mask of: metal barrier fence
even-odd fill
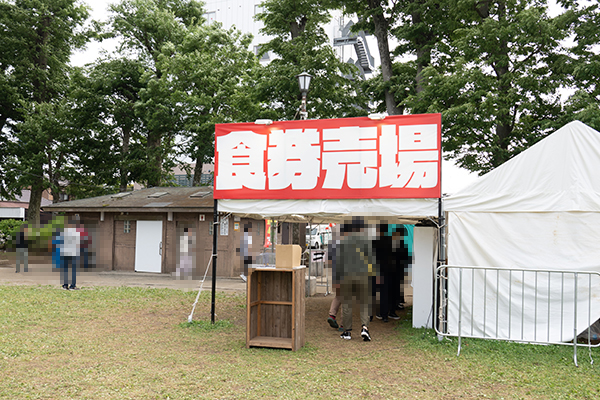
[[[593,365],[591,348],[600,346],[592,343],[591,325],[600,318],[600,273],[583,271],[532,270],[509,268],[451,266],[443,265],[436,269],[435,289],[436,331],[438,335],[458,337],[458,356],[461,352],[462,338],[490,339],[525,343],[567,345],[573,346],[573,360],[577,367],[577,347],[588,347],[590,360]],[[578,333],[587,328],[587,343],[578,343]]]

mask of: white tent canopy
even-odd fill
[[[401,219],[407,223],[413,223],[429,217],[438,218],[438,199],[364,199],[354,200],[334,199],[312,200],[229,200],[221,199],[219,203],[219,212],[230,212],[239,216],[257,218],[275,218],[285,221],[316,221],[338,222],[351,215],[357,215],[379,217],[392,217]]]
[[[583,212],[600,212],[600,133],[579,121],[575,121],[566,125],[517,156],[485,175],[463,190],[453,195],[445,201],[445,210],[450,211],[491,212],[564,212],[568,211]]]
[[[551,135],[479,179],[468,187],[445,200],[444,208],[448,215],[448,265],[510,268],[600,272],[600,247],[598,243],[600,236],[600,133],[580,122],[576,121],[566,125]],[[555,326],[543,315],[526,315],[522,324],[513,323],[511,330],[525,331],[525,340],[535,341],[534,332],[545,332],[550,328],[551,341],[570,341],[575,327],[579,333],[600,317],[600,299],[593,300],[591,316],[580,304],[576,327],[573,326],[574,294],[573,282],[557,285],[552,282],[549,297],[553,297],[548,308],[570,316],[564,319],[572,322]],[[521,302],[528,306],[536,303],[534,281],[522,278],[519,273],[519,278],[512,278],[514,286],[512,296],[507,283],[501,280],[495,294],[502,300],[515,305],[514,309],[521,309]],[[452,278],[449,283],[448,327],[451,333],[458,334],[458,282]],[[496,318],[495,312],[487,312],[481,308],[461,316],[463,329],[474,327],[476,333],[483,334],[482,319]],[[484,275],[475,275],[463,288],[464,300],[470,301],[472,288],[483,287]],[[499,315],[501,329],[509,330],[508,315]],[[564,298],[562,309],[555,303]],[[587,301],[581,292],[578,301]]]

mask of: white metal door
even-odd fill
[[[136,236],[135,259],[135,272],[145,272],[162,273],[161,263],[162,253],[162,221],[136,221]]]

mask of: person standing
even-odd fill
[[[179,260],[179,264],[176,273],[177,278],[188,279],[192,279],[193,261],[191,252],[192,248],[192,231],[186,227],[183,229],[183,233],[180,238],[179,249],[180,255]]]
[[[28,259],[29,233],[27,224],[23,224],[20,228],[16,235],[16,273],[20,272],[21,263],[24,267],[24,272],[28,272]]]
[[[388,232],[388,224],[382,223],[378,225],[376,240],[372,240],[372,245],[375,252],[376,258],[381,274],[379,288],[380,294],[379,311],[375,318],[382,319],[384,323],[389,321],[388,316],[391,310],[395,310],[391,307],[394,297],[391,292],[393,289],[393,276],[395,268],[395,261],[392,256],[392,240],[391,233]],[[374,284],[373,291],[373,298],[375,298],[376,292]]]
[[[350,224],[344,224],[341,230],[343,236],[340,241],[338,256],[336,260],[336,267],[335,282],[339,283],[342,300],[342,323],[344,330],[340,337],[346,340],[351,340],[352,322],[352,306],[355,299],[360,308],[361,336],[364,341],[371,341],[369,330],[371,297],[370,282],[370,276],[377,276],[377,264],[372,249],[371,242],[366,234],[364,220],[355,217]]]
[[[240,256],[243,262],[243,272],[240,276],[245,283],[247,281],[248,271],[249,266],[253,264],[252,249],[252,224],[253,223],[249,222],[244,225],[244,231],[242,236],[241,234],[240,252]]]
[[[337,247],[339,246],[340,236],[340,223],[332,227],[332,237],[328,244],[328,248],[327,252],[328,256],[328,263],[331,267],[332,271],[332,276],[335,276],[336,272],[336,267]],[[339,329],[339,325],[336,319],[339,310],[341,306],[341,297],[339,291],[339,284],[334,283],[333,288],[335,296],[330,304],[329,315],[327,321],[330,326],[335,329]]]
[[[76,229],[80,236],[80,251],[81,267],[86,271],[89,265],[88,259],[89,257],[89,249],[92,243],[91,238],[87,230],[83,224],[77,224]]]
[[[396,289],[393,293],[392,306],[391,310],[403,310],[405,301],[404,292],[405,280],[408,274],[410,266],[413,262],[413,252],[412,250],[413,242],[412,238],[413,234],[412,225],[395,225],[392,232],[392,241],[393,255],[396,265],[396,275],[394,285]]]
[[[60,229],[56,229],[53,233],[52,240],[52,254],[53,268],[60,269],[61,273],[61,281],[62,279],[62,266],[61,249],[63,241],[62,231]]]
[[[61,272],[63,273],[62,279],[63,283],[62,288],[70,290],[79,290],[76,286],[76,275],[77,259],[80,254],[81,238],[79,233],[73,223],[68,223],[65,227],[62,233],[62,244],[59,244],[60,254],[62,261],[62,268]],[[71,268],[71,279],[69,285],[69,268]]]
[[[396,320],[400,318],[395,312],[402,290],[402,277],[404,273],[406,254],[403,244],[403,240],[405,229],[403,225],[393,224],[380,224],[378,235],[378,239],[373,241],[373,246],[376,254],[376,258],[380,267],[381,278],[380,293],[380,312],[375,316],[387,323],[390,317]]]

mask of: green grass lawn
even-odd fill
[[[571,346],[539,346],[464,339],[462,354],[457,358],[457,340],[439,342],[432,331],[410,328],[409,314],[404,314],[407,320],[385,324],[375,320],[370,327],[374,341],[367,343],[360,340],[343,341],[325,321],[330,298],[309,298],[306,304],[306,346],[297,352],[245,347],[245,296],[217,294],[218,324],[209,324],[210,292],[202,293],[193,324],[187,322],[196,293],[165,289],[117,288],[88,288],[74,293],[47,286],[0,286],[0,398],[66,399],[70,398],[113,399],[248,398],[324,398],[456,399],[463,398],[596,399],[600,397],[600,366],[590,366],[588,350],[579,349],[579,369],[573,365]],[[600,351],[593,349],[592,355],[600,362]]]

